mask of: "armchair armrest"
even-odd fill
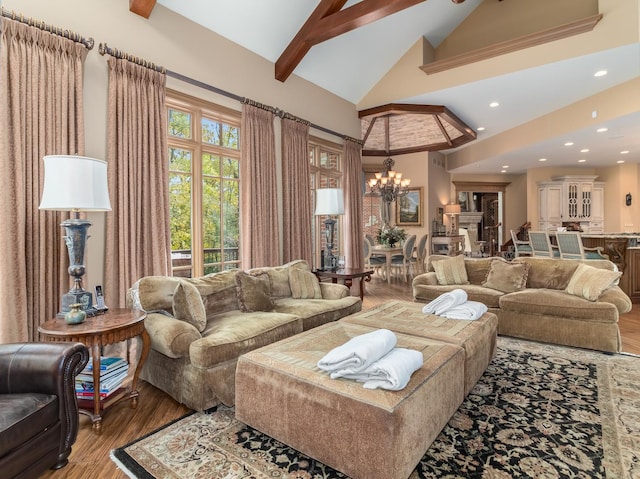
[[[320,286],[322,294],[322,299],[340,299],[349,295],[349,289],[345,286],[341,284],[324,282],[320,282]]]
[[[438,285],[437,276],[435,272],[428,272],[415,276],[412,282],[412,286],[425,285]]]
[[[149,313],[145,319],[145,327],[151,339],[151,348],[171,358],[175,359],[188,356],[190,344],[194,341],[203,337],[194,326],[186,322],[161,313]]]

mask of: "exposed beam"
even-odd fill
[[[148,19],[156,3],[156,0],[129,0],[129,11]]]
[[[275,63],[275,78],[283,82],[288,78],[295,68],[314,45],[322,42],[420,3],[427,0],[364,0],[344,10],[341,8],[346,4],[346,0],[322,0]]]

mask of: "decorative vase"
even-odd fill
[[[65,320],[67,324],[79,324],[83,322],[86,318],[86,312],[81,309],[81,303],[75,303],[70,305],[71,308],[70,311],[65,314]]]

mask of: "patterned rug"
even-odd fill
[[[482,378],[418,464],[410,478],[466,478],[505,479],[517,477],[546,478],[640,478],[640,358],[626,355],[610,355],[499,337],[497,355]],[[238,479],[242,478],[321,479],[342,478],[346,476],[237,421],[232,408],[220,407],[208,414],[193,413],[110,453],[112,458],[129,477],[166,479],[209,478]]]

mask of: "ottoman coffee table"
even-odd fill
[[[497,316],[492,313],[486,313],[478,319],[474,321],[450,319],[422,312],[423,303],[403,301],[392,301],[375,308],[348,316],[339,321],[365,325],[377,329],[384,328],[397,332],[441,341],[457,345],[463,348],[465,352],[465,396],[469,393],[482,375],[493,358],[496,352],[498,321]]]
[[[413,374],[407,386],[401,391],[365,390],[361,383],[343,378],[332,380],[327,373],[319,369],[316,364],[327,352],[356,336],[370,332],[377,328],[339,321],[321,326],[242,355],[237,362],[235,407],[238,420],[356,479],[407,479],[433,441],[464,400],[464,350],[459,346],[418,336],[396,333],[399,347],[422,351],[424,365]]]

